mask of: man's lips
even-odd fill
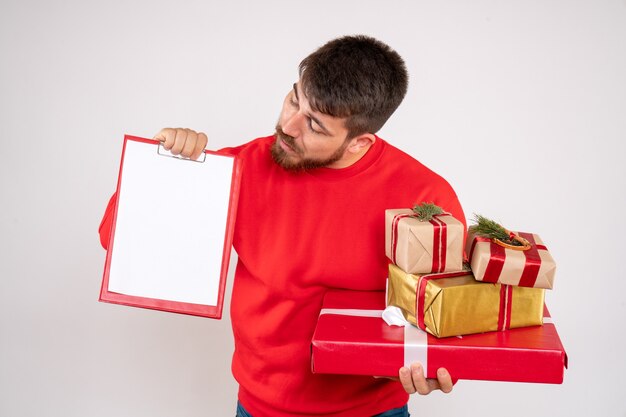
[[[295,150],[286,142],[279,136],[278,138],[279,142],[279,144],[284,151],[291,153],[295,153]]]

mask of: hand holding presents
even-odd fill
[[[414,363],[409,367],[402,367],[399,371],[399,378],[402,385],[407,393],[412,394],[416,392],[422,395],[426,395],[430,393],[434,390],[440,390],[445,393],[451,393],[453,386],[453,381],[448,371],[444,368],[439,368],[437,371],[437,378],[425,378],[423,368],[420,363]]]
[[[181,128],[164,128],[154,136],[154,139],[163,142],[163,147],[174,155],[180,155],[195,160],[201,155],[207,144],[208,140],[206,134],[189,129]]]

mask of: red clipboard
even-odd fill
[[[175,156],[164,149],[159,141],[126,135],[124,140],[112,220],[112,225],[99,300],[104,302],[219,319],[221,318],[235,222],[242,165],[237,157],[205,150],[197,161]]]

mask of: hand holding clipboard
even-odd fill
[[[180,155],[183,157],[193,160],[197,160],[203,152],[208,142],[206,134],[188,129],[179,128],[175,129],[171,128],[165,128],[155,135],[154,139],[160,141],[165,149],[169,151],[174,155]]]

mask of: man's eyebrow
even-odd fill
[[[309,113],[306,115],[312,120],[323,130],[326,135],[332,136],[328,129],[323,125],[319,119]],[[293,90],[296,98],[299,102],[299,98],[297,88],[297,83],[293,83]]]

